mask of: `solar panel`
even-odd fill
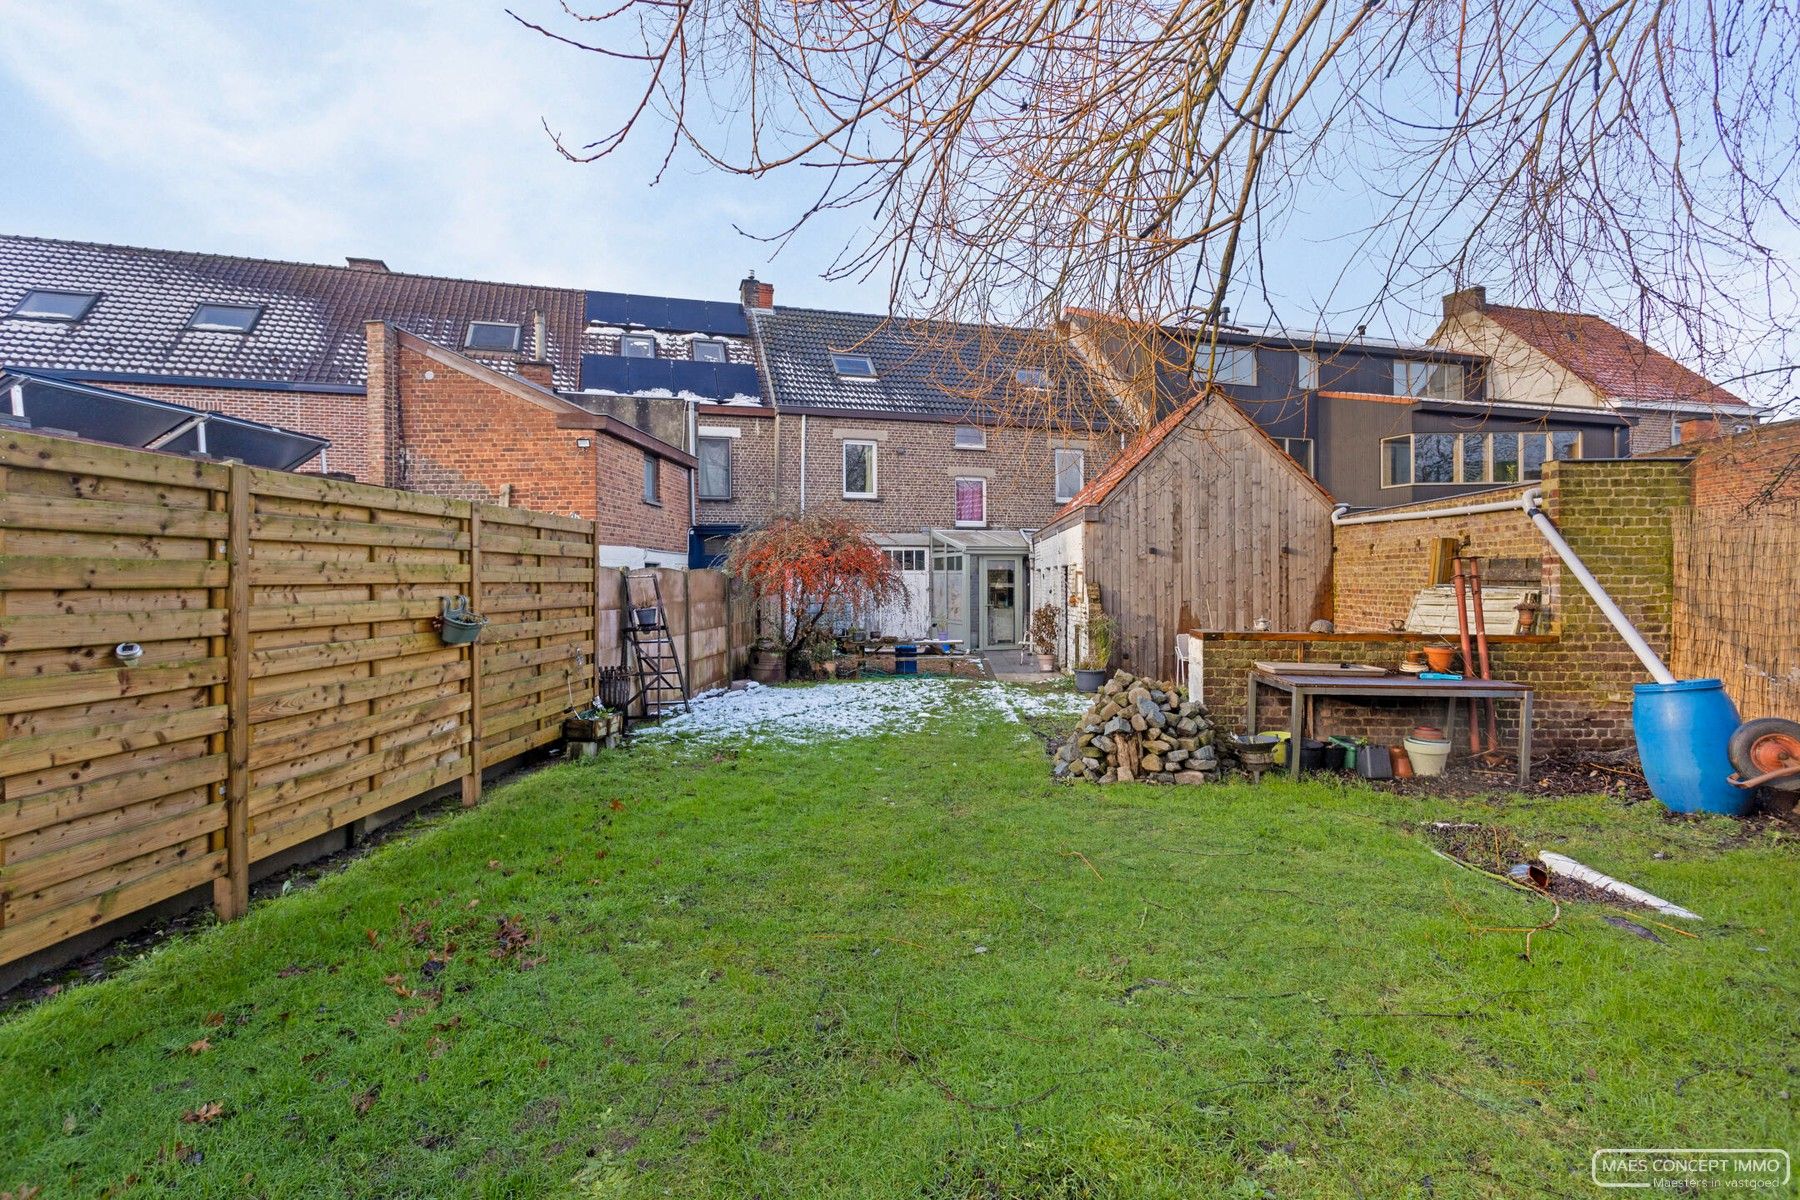
[[[741,308],[736,303],[681,299],[620,293],[591,291],[586,294],[585,312],[587,323],[621,327],[740,336],[748,336],[748,326]]]
[[[698,362],[685,360],[630,358],[613,355],[583,355],[581,362],[581,387],[586,390],[613,392],[626,395],[663,393],[673,396],[689,395],[718,400],[761,396],[755,367],[745,364]]]

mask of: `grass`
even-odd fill
[[[1789,838],[1594,797],[1432,802],[1332,782],[1176,788],[1053,786],[1039,741],[991,712],[972,688],[946,720],[904,734],[796,748],[639,750],[539,772],[237,922],[173,942],[106,982],[76,988],[0,1022],[0,1193],[220,1196],[1593,1196],[1588,1154],[1602,1146],[1794,1146],[1800,1046],[1791,1034],[1800,966],[1792,886],[1798,856]],[[1469,930],[1546,922],[1550,906],[1433,856],[1407,825],[1440,818],[1491,821],[1701,911],[1700,937],[1647,942],[1574,907],[1521,958],[1523,935]]]

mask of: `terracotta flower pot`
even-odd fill
[[[1434,672],[1451,672],[1455,659],[1455,648],[1447,646],[1431,646],[1425,648],[1424,652],[1428,666]]]

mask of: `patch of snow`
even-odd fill
[[[1067,692],[1042,692],[1000,683],[973,683],[932,676],[906,680],[826,683],[806,686],[768,687],[752,682],[741,691],[717,689],[693,697],[692,712],[671,716],[637,735],[644,739],[692,738],[703,742],[742,741],[797,745],[823,740],[916,730],[926,723],[953,714],[958,700],[986,702],[1013,722],[1021,723],[1032,716],[1077,716],[1086,709],[1086,698]]]

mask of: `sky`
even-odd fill
[[[322,0],[309,4],[0,0],[0,160],[7,164],[0,194],[0,231],[333,264],[350,255],[382,258],[396,271],[732,300],[746,271],[777,283],[779,301],[854,309],[885,308],[885,279],[862,285],[819,279],[847,232],[843,226],[795,241],[771,264],[769,247],[734,231],[773,232],[792,218],[799,180],[753,183],[678,164],[658,187],[648,186],[661,149],[648,138],[600,164],[569,164],[552,146],[545,124],[576,141],[599,133],[608,107],[607,64],[519,26],[496,0]],[[510,0],[521,15],[552,17],[552,0]]]

